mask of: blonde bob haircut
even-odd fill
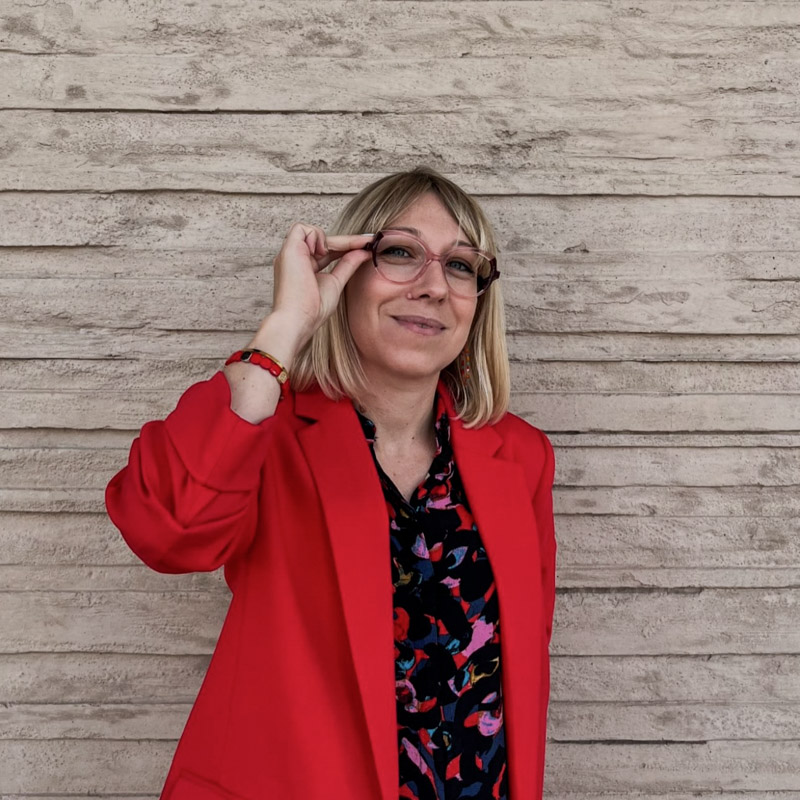
[[[331,235],[352,235],[367,232],[375,233],[387,227],[414,201],[428,192],[435,193],[474,246],[492,254],[497,254],[496,240],[491,224],[475,200],[454,183],[430,167],[421,166],[412,170],[388,175],[370,184],[349,201],[327,233]],[[476,310],[467,340],[470,362],[470,373],[466,381],[462,380],[457,359],[442,369],[440,375],[453,396],[457,416],[466,429],[496,423],[507,412],[510,395],[510,373],[505,337],[505,318],[500,283],[497,279],[477,300]],[[325,395],[336,401],[346,395],[359,407],[368,385],[348,324],[346,297],[344,291],[336,310],[318,329],[298,354],[292,369],[292,386],[301,392],[316,382]],[[369,261],[360,268],[371,268]]]

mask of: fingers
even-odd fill
[[[311,257],[317,261],[321,258],[325,256],[327,251],[325,243],[325,232],[318,226],[309,226],[304,238]]]
[[[321,227],[298,222],[291,226],[285,243],[297,245],[303,242],[310,256],[317,263],[317,269],[322,269],[345,253],[355,249],[360,250],[374,238],[374,234],[342,235],[327,236]]]
[[[329,273],[335,276],[340,281],[342,286],[353,276],[360,266],[371,259],[371,252],[363,250],[353,250],[341,257],[338,262]]]
[[[320,227],[298,222],[295,222],[291,227],[285,241],[285,245],[295,246],[304,243],[311,257],[315,259],[324,255],[326,251],[325,244],[325,236],[324,232]]]
[[[362,247],[374,238],[374,234],[370,233],[349,235],[335,235],[327,236],[321,227],[303,223],[297,222],[291,226],[287,239],[297,240],[304,239],[312,252],[320,254],[329,250],[343,252]]]
[[[374,234],[345,235],[335,235],[327,237],[328,249],[337,252],[344,252],[349,250],[362,248],[374,238]]]
[[[334,261],[340,258],[345,254],[351,252],[361,252],[365,253],[367,258],[370,257],[370,252],[363,249],[374,238],[372,234],[366,235],[342,235],[328,236],[326,240],[327,244],[327,250],[325,255],[321,258],[317,259],[319,267],[324,268]],[[362,263],[364,259],[359,259],[358,263]]]

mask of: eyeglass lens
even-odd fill
[[[386,279],[400,283],[413,280],[421,269],[426,259],[425,250],[418,241],[400,233],[386,233],[378,242],[375,253],[377,268]],[[449,286],[454,292],[465,295],[476,295],[485,284],[491,272],[491,261],[479,251],[471,248],[458,247],[442,256],[445,277]]]

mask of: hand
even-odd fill
[[[371,252],[362,248],[371,240],[371,236],[357,235],[327,236],[320,227],[297,222],[292,225],[280,251],[273,261],[274,277],[273,312],[297,325],[302,338],[308,339],[335,310],[347,282],[362,264],[371,259]],[[329,273],[321,271],[338,258],[338,262]]]

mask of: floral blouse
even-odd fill
[[[469,507],[452,453],[448,416],[438,392],[435,409],[436,452],[428,474],[407,502],[379,464],[373,448],[377,429],[372,421],[357,411],[379,474],[389,514],[393,588],[397,731],[400,781],[399,797],[417,800],[508,800],[508,782],[502,695],[499,608],[493,573]]]

